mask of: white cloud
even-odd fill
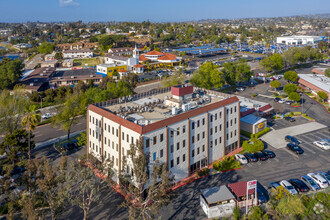
[[[59,3],[61,7],[74,6],[79,6],[79,3],[74,1],[75,0],[59,0]]]

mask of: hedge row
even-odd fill
[[[210,171],[208,168],[205,168],[197,171],[197,176],[200,177],[208,175]]]
[[[218,161],[213,163],[213,168],[218,171],[222,171],[221,172],[233,169],[236,169],[241,167],[240,162],[235,160],[234,156],[229,156],[228,158],[226,155],[222,161]]]
[[[270,129],[271,128],[267,127],[266,128],[259,132],[253,135],[253,137],[258,138],[263,135],[270,131]],[[252,136],[251,137],[252,139]]]

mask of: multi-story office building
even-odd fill
[[[237,97],[213,91],[197,89],[192,86],[181,85],[170,88],[155,90],[142,94],[137,94],[130,98],[130,102],[124,102],[123,99],[114,100],[89,106],[87,116],[87,153],[92,153],[101,160],[110,159],[114,161],[114,168],[117,175],[123,172],[128,174],[132,173],[131,161],[127,160],[126,167],[123,167],[123,158],[127,156],[131,146],[139,141],[143,141],[144,152],[150,156],[150,162],[149,167],[151,171],[153,163],[157,159],[162,163],[167,163],[168,168],[175,177],[176,182],[185,178],[197,170],[210,164],[240,147],[240,104]]]

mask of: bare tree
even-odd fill
[[[125,196],[125,202],[121,205],[129,208],[129,219],[153,219],[158,212],[160,207],[164,206],[169,203],[170,199],[170,188],[174,180],[171,176],[170,172],[167,169],[167,164],[160,164],[157,159],[152,166],[152,173],[150,173],[149,166],[149,154],[144,154],[143,150],[143,146],[142,141],[136,145],[132,145],[128,156],[132,161],[133,177],[131,181],[128,185],[128,187],[120,187]]]

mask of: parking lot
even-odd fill
[[[293,122],[288,121],[283,118],[281,119],[277,119],[269,123],[268,124],[273,127],[272,128],[276,130],[279,129],[290,127],[303,124],[310,122],[309,120],[303,117],[294,117],[295,121]]]

